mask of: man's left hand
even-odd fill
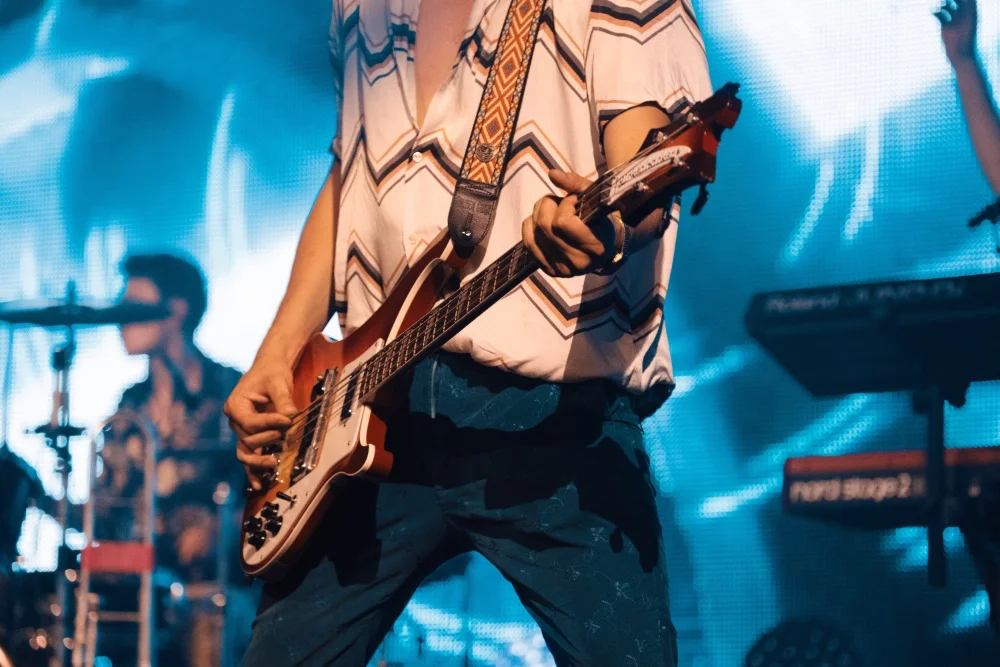
[[[548,176],[556,186],[566,191],[568,195],[559,201],[549,195],[537,201],[532,214],[522,223],[522,236],[526,247],[530,250],[546,273],[555,277],[567,277],[589,273],[605,266],[614,254],[616,237],[614,224],[604,216],[599,216],[588,225],[577,216],[576,207],[579,195],[592,183],[580,175],[551,169]]]

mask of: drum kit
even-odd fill
[[[107,566],[109,561],[134,561],[136,555],[153,557],[156,456],[160,449],[154,426],[132,411],[119,411],[97,429],[91,440],[86,506],[71,506],[66,491],[72,466],[69,443],[87,431],[70,421],[70,372],[75,350],[76,331],[82,327],[115,326],[160,320],[168,314],[163,306],[128,303],[103,303],[77,300],[74,284],[70,283],[65,299],[0,303],[0,321],[10,326],[1,410],[9,416],[14,326],[28,326],[65,331],[65,338],[52,352],[51,363],[55,386],[49,422],[32,429],[56,455],[55,471],[63,489],[56,500],[47,495],[35,471],[4,444],[0,445],[0,667],[93,667],[97,653],[122,655],[111,664],[157,665],[157,643],[164,648],[182,643],[176,635],[190,601],[180,579],[153,565],[132,570]],[[26,572],[11,564],[17,560],[17,543],[23,522],[32,506],[54,516],[61,531],[55,572]],[[107,479],[112,467],[103,463],[101,452],[112,438],[128,437],[130,452],[139,447],[139,486],[124,493]],[[117,557],[100,533],[104,521],[93,517],[110,502],[128,506],[136,528],[128,539],[117,542]],[[114,582],[130,580],[131,609],[125,612]],[[70,528],[84,532],[84,549],[72,549],[66,538]],[[105,621],[98,640],[97,621]],[[221,607],[219,594],[209,596]],[[4,416],[4,437],[10,419]]]

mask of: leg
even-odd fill
[[[622,452],[621,446],[632,446],[641,453],[641,433],[620,432],[593,445],[574,468],[573,480],[546,497],[499,511],[486,509],[486,519],[508,519],[506,530],[498,532],[494,523],[486,533],[478,532],[475,517],[468,523],[474,544],[513,584],[517,593],[542,630],[557,665],[621,665],[641,667],[674,667],[676,663],[676,638],[668,607],[668,591],[659,522],[649,476]],[[565,463],[561,456],[543,452],[533,458],[532,467],[550,471]],[[518,475],[514,473],[509,483],[531,488],[533,473]]]
[[[446,542],[446,526],[430,487],[415,484],[386,482],[378,485],[362,480],[347,480],[342,497],[336,500],[295,571],[279,582],[265,585],[251,641],[241,667],[281,667],[330,665],[364,667],[422,579],[452,554]]]
[[[660,526],[640,422],[626,397],[603,382],[562,385],[527,382],[453,361],[438,371],[436,422],[446,421],[450,434],[440,439],[451,451],[435,469],[435,482],[442,487],[442,503],[453,525],[511,581],[525,606],[538,622],[558,665],[634,665],[644,667],[675,667],[677,638],[669,616],[667,587]]]

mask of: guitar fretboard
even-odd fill
[[[367,397],[395,375],[415,364],[432,351],[444,343],[487,308],[504,296],[540,267],[524,243],[520,242],[446,298],[431,311],[394,339],[363,365],[359,396]],[[608,173],[579,196],[577,215],[587,223],[601,210],[602,195],[607,192],[610,181]]]

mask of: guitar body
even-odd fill
[[[357,330],[341,341],[332,341],[320,333],[313,337],[304,348],[294,369],[292,399],[302,412],[295,420],[279,450],[273,451],[280,463],[263,491],[249,493],[245,507],[241,535],[241,561],[245,573],[265,579],[279,578],[292,565],[330,504],[336,500],[337,478],[360,475],[387,476],[392,466],[392,455],[385,447],[387,422],[394,409],[404,401],[407,385],[398,381],[380,389],[374,399],[363,402],[359,392],[344,384],[362,364],[431,310],[462,261],[452,252],[446,229],[395,287],[381,307]]]

